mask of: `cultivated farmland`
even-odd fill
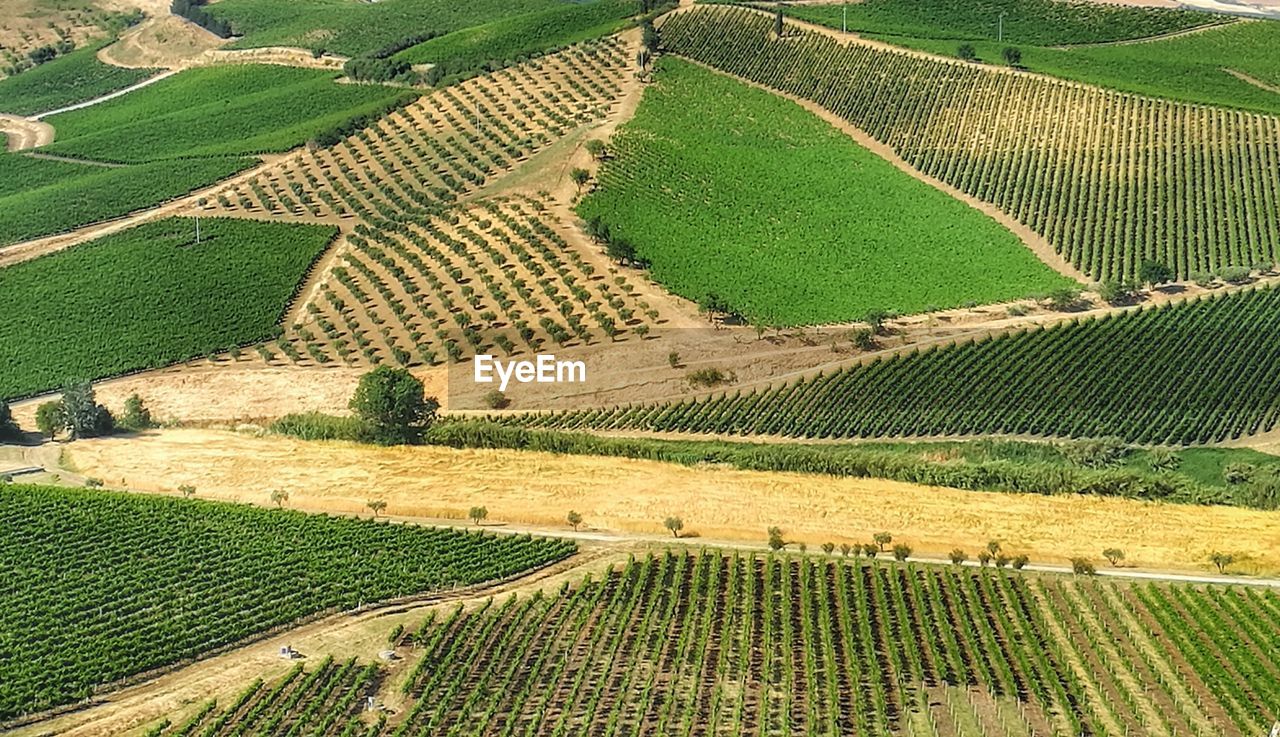
[[[570,555],[572,543],[510,536],[491,536],[190,500],[28,486],[0,486],[0,573],[8,583],[0,601],[0,628],[8,655],[0,665],[0,719],[86,697],[99,685],[186,658],[320,611],[345,609],[400,596],[430,592],[503,577]]]
[[[1280,118],[1236,111],[1185,105],[914,56],[857,44],[845,46],[825,36],[791,29],[787,38],[775,39],[769,16],[744,9],[698,9],[672,16],[662,27],[662,43],[670,50],[780,90],[815,101],[892,147],[913,166],[1005,211],[1046,237],[1056,250],[1088,275],[1100,280],[1132,277],[1143,260],[1159,261],[1183,277],[1229,265],[1245,266],[1277,260],[1280,244]]]
[[[653,277],[681,296],[698,302],[713,293],[755,324],[778,325],[847,322],[878,308],[906,312],[953,307],[968,302],[1002,302],[1048,291],[1071,283],[1051,271],[998,222],[933,187],[910,177],[796,104],[685,62],[665,59],[635,116],[611,141],[598,186],[577,208],[584,219],[601,221],[616,238],[632,243],[641,259],[651,263]]]
[[[396,735],[600,734],[1009,735],[1081,734],[1234,735],[1258,733],[1275,718],[1276,674],[1266,655],[1270,629],[1280,625],[1280,600],[1270,591],[1149,584],[1122,584],[985,570],[821,561],[807,558],[667,553],[623,566],[561,590],[436,613],[398,639],[414,666],[383,688],[382,698],[409,698],[406,715],[347,723],[343,734]],[[268,712],[289,721],[317,699]],[[1224,629],[1225,621],[1246,621],[1242,629]]]
[[[153,74],[155,70],[139,69],[126,69],[105,64],[97,60],[96,53],[107,43],[97,43],[77,50],[15,76],[0,81],[0,113],[31,115],[47,112],[107,94],[139,82]]]
[[[92,380],[205,356],[272,337],[300,280],[337,232],[333,227],[202,218],[198,244],[194,219],[174,218],[151,223],[0,271],[0,362],[9,367],[0,377],[0,398],[16,398],[54,389],[71,380]]]
[[[48,150],[89,159],[124,162],[152,161],[167,158],[275,152],[291,149],[360,115],[372,113],[399,99],[413,99],[414,94],[378,85],[337,85],[331,72],[266,65],[246,64],[192,69],[125,96],[84,109],[53,116],[48,120],[58,131],[58,139]]]
[[[1260,288],[1240,294],[1205,298],[1173,307],[1140,310],[988,338],[944,348],[902,354],[767,391],[734,393],[680,403],[531,417],[530,422],[561,427],[762,434],[812,438],[884,437],[989,434],[1091,437],[1114,435],[1134,442],[1184,444],[1213,442],[1271,430],[1280,418],[1280,385],[1276,385],[1280,346],[1273,338],[1280,329],[1280,289]]]

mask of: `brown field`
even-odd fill
[[[964,491],[869,479],[841,479],[790,473],[751,472],[709,467],[692,468],[655,462],[503,451],[453,450],[437,448],[374,448],[341,443],[318,443],[213,430],[168,430],[139,437],[83,441],[66,446],[64,458],[76,471],[115,485],[143,491],[173,493],[179,485],[194,484],[200,497],[266,504],[272,489],[288,490],[292,506],[313,511],[362,513],[369,498],[385,499],[391,516],[463,519],[472,505],[486,505],[491,520],[563,529],[563,518],[572,509],[583,515],[589,527],[625,534],[663,534],[662,520],[671,514],[683,517],[688,532],[708,541],[764,542],[766,527],[780,525],[790,540],[807,543],[868,541],[873,533],[884,530],[915,547],[919,554],[941,556],[956,546],[973,553],[991,539],[1001,540],[1008,551],[1028,554],[1034,563],[1059,564],[1076,555],[1098,558],[1105,547],[1123,548],[1131,565],[1166,570],[1207,570],[1206,557],[1214,548],[1250,554],[1240,570],[1255,573],[1280,572],[1280,521],[1274,513],[1235,508],[1182,506],[1130,500],[1072,496],[1052,497]]]

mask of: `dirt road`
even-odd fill
[[[54,128],[50,125],[37,120],[14,115],[0,114],[0,133],[4,134],[7,139],[7,151],[22,151],[46,145],[53,142],[55,134]]]

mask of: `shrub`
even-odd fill
[[[1094,565],[1090,560],[1083,558],[1071,558],[1072,572],[1078,575],[1096,575],[1096,569]]]

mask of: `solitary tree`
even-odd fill
[[[1072,558],[1071,561],[1073,572],[1078,575],[1096,575],[1096,569],[1094,565],[1090,560],[1083,558]]]
[[[949,553],[949,557],[951,562],[956,565],[962,565],[967,559],[967,555],[963,550],[956,548]]]
[[[835,544],[831,542],[826,542],[822,544],[821,548],[824,553],[825,554],[829,555],[833,554],[835,548]]]
[[[567,521],[574,531],[577,531],[580,526],[583,522],[583,517],[575,511],[570,511],[567,516]]]
[[[1169,267],[1162,263],[1150,260],[1143,260],[1139,266],[1138,273],[1138,277],[1141,283],[1154,287],[1172,281],[1174,277],[1174,273]]]
[[[781,5],[777,5],[775,10],[774,25],[774,32],[776,36],[780,38],[783,36],[784,30],[783,13]]]
[[[870,311],[863,317],[863,321],[867,324],[874,334],[883,334],[886,322],[894,316],[888,310],[876,309]]]
[[[20,432],[16,423],[13,418],[11,408],[7,402],[0,401],[0,440],[7,438],[16,437]]]
[[[1081,289],[1078,287],[1064,287],[1050,292],[1044,299],[1052,309],[1059,311],[1067,311],[1075,309],[1081,304]]]
[[[977,53],[975,47],[971,44],[966,43],[960,45],[957,49],[957,57],[965,61],[975,61],[977,58]]]
[[[664,527],[670,531],[675,538],[679,538],[684,525],[684,524],[681,518],[677,516],[669,516],[664,521]]]
[[[993,556],[999,554],[1002,549],[1001,543],[997,540],[992,540],[987,543],[986,550],[988,552]]]
[[[887,532],[880,532],[873,535],[873,540],[878,547],[880,552],[884,552],[887,545],[893,542],[893,536]]]
[[[179,493],[185,498],[191,498],[196,492],[196,488],[190,484],[179,485],[178,489]]]
[[[387,501],[380,499],[372,499],[366,502],[366,506],[372,511],[375,518],[379,516],[387,507]]]
[[[984,548],[983,550],[979,552],[977,558],[981,566],[985,567],[990,564],[994,556]]]
[[[1021,50],[1016,47],[1005,47],[1002,52],[1002,56],[1006,63],[1007,64],[1012,67],[1021,67],[1022,57]]]
[[[768,545],[771,550],[776,551],[782,550],[787,544],[779,527],[774,526],[767,529],[767,533]]]
[[[289,499],[289,492],[281,489],[275,489],[270,492],[270,499],[278,508],[283,506]]]
[[[575,168],[570,172],[571,179],[575,184],[579,193],[580,193],[582,189],[591,179],[591,173],[587,169],[581,168]]]
[[[440,404],[433,398],[425,397],[422,382],[404,369],[381,366],[362,376],[356,391],[349,404],[350,408],[368,429],[371,437],[376,442],[389,445],[419,442],[423,433],[435,419]]]
[[[913,551],[911,547],[903,543],[899,543],[893,547],[893,553],[895,560],[902,562],[906,561],[911,555]]]
[[[1225,573],[1227,568],[1235,562],[1235,556],[1232,554],[1214,551],[1210,556],[1210,561],[1217,569],[1219,573]]]
[[[126,401],[124,407],[124,413],[119,422],[120,427],[133,431],[145,430],[154,427],[155,423],[150,412],[139,395],[133,394]]]
[[[97,403],[95,393],[90,382],[74,382],[67,385],[64,389],[62,400],[62,413],[63,427],[69,431],[71,439],[100,437],[111,433],[115,427],[114,419],[105,407]]]
[[[605,143],[602,140],[593,138],[586,141],[585,148],[592,157],[598,160],[603,160],[607,155]]]
[[[880,549],[876,544],[866,544],[862,546],[863,554],[870,559],[875,559]]]
[[[1117,548],[1107,548],[1102,553],[1103,557],[1109,561],[1113,567],[1118,567],[1121,561],[1125,560],[1125,555],[1123,551]]]
[[[40,433],[50,439],[54,438],[58,432],[65,428],[65,424],[61,401],[49,401],[38,406],[36,414],[36,425]]]
[[[849,543],[844,543],[840,545],[840,550],[843,557],[848,557],[852,551],[852,547]]]
[[[481,524],[488,516],[487,508],[483,506],[474,506],[470,508],[468,515],[469,519],[477,526]]]
[[[1012,558],[1011,564],[1014,569],[1021,570],[1029,563],[1029,557],[1024,554],[1020,554]]]

